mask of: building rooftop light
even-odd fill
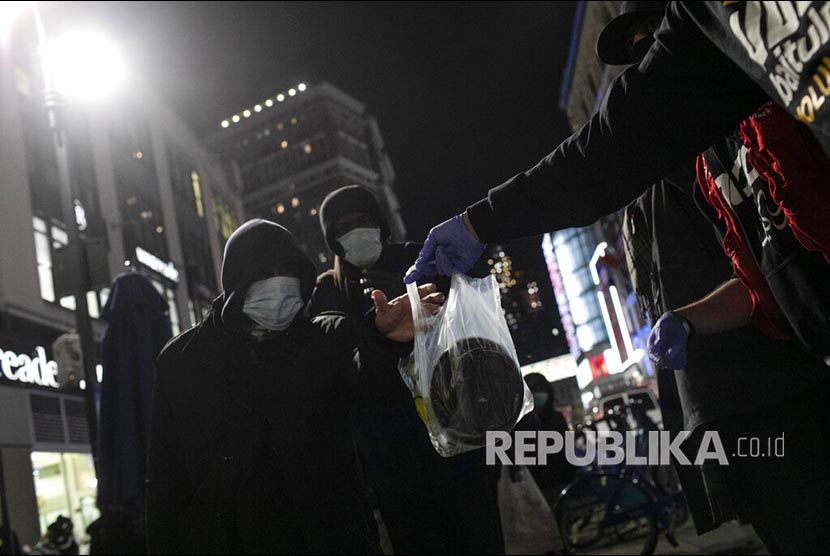
[[[244,109],[241,113],[244,118],[248,118],[252,115],[252,111],[258,113],[262,111],[264,107],[269,108],[274,105],[274,99],[268,98],[262,103],[254,105],[252,109]],[[308,85],[302,81],[296,87],[288,89],[287,94],[288,96],[293,97],[300,93],[304,92],[308,89]],[[240,119],[240,115],[235,115],[230,118],[230,120],[226,119],[221,122],[221,127],[228,128],[231,122],[234,123],[239,123]],[[277,102],[284,102],[286,99],[286,93],[279,93],[274,97]]]

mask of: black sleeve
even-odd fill
[[[597,219],[625,206],[654,183],[701,151],[716,138],[733,130],[738,123],[769,99],[753,81],[706,38],[673,3],[656,36],[657,40],[641,64],[627,69],[614,82],[606,94],[600,111],[538,164],[490,191],[487,197],[468,208],[471,223],[482,240],[491,242],[541,234],[552,230],[589,225]]]
[[[322,326],[324,331],[331,341],[337,367],[346,374],[342,378],[345,389],[345,395],[352,405],[364,406],[393,404],[400,400],[402,393],[406,388],[397,368],[399,359],[412,353],[412,343],[403,343],[390,340],[377,331],[374,321],[375,311],[371,310],[361,319],[356,319],[339,314],[322,314],[314,320]]]
[[[343,295],[336,286],[333,273],[330,271],[323,274],[319,277],[314,290],[305,310],[306,315],[311,319],[323,313],[335,311],[344,312],[348,309],[343,299]]]
[[[180,554],[177,523],[191,498],[191,488],[187,477],[181,442],[177,435],[170,404],[166,398],[160,382],[157,378],[154,390],[148,453],[146,500],[146,523],[148,554]]]

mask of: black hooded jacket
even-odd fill
[[[349,416],[354,408],[385,397],[387,389],[401,381],[397,375],[373,376],[364,372],[372,358],[404,346],[378,336],[369,313],[366,321],[356,322],[331,314],[311,320],[300,314],[288,329],[257,343],[246,332],[240,301],[249,285],[271,270],[271,263],[299,268],[304,292],[310,293],[314,275],[301,273],[308,259],[297,249],[288,231],[267,221],[252,221],[242,226],[230,239],[226,248],[222,280],[225,289],[204,321],[170,341],[159,356],[150,439],[147,502],[148,543],[151,554],[235,554],[374,553],[378,551],[375,527],[360,487]]]
[[[401,379],[390,392],[384,405],[376,405],[359,413],[355,420],[360,436],[368,478],[372,485],[395,552],[405,554],[429,553],[472,554],[504,553],[504,549],[494,488],[482,449],[449,458],[439,456],[430,442],[426,427],[417,415],[411,394]],[[336,255],[334,267],[319,277],[308,311],[312,316],[334,311],[347,313],[358,323],[372,304],[370,294],[372,289],[380,289],[391,299],[406,292],[402,277],[420,252],[421,245],[411,242],[403,244],[385,243],[380,258],[368,269],[358,268],[343,260],[341,247],[334,236],[335,225],[341,217],[357,212],[369,213],[381,229],[381,238],[388,238],[388,225],[373,195],[361,186],[350,186],[331,193],[321,207],[321,223],[327,242]],[[376,358],[366,364],[373,366],[370,375],[399,375],[397,357]],[[437,287],[446,293],[449,289],[448,280],[440,280]]]

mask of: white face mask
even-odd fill
[[[380,237],[381,232],[379,228],[357,228],[337,238],[337,242],[344,248],[344,257],[346,261],[359,268],[367,268],[372,266],[380,257],[383,247]]]
[[[301,294],[301,283],[299,278],[293,277],[274,277],[252,283],[247,290],[243,307],[243,313],[256,323],[269,330],[280,331],[287,329],[305,304]]]

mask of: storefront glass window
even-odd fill
[[[95,504],[97,493],[97,483],[91,455],[87,454],[43,452],[32,452],[33,475],[38,506],[41,533],[45,534],[47,527],[62,515],[72,520],[76,539],[80,545],[87,544],[86,529],[100,514]]]

